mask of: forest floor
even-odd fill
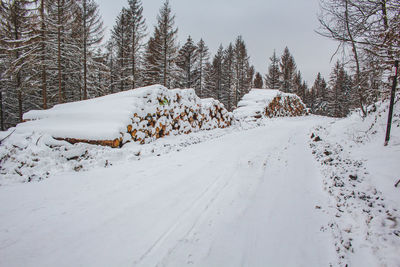
[[[395,209],[400,203],[400,189],[393,186],[399,171],[398,162],[400,151],[397,143],[387,148],[386,157],[376,155],[382,148],[361,144],[357,147],[335,135],[335,127],[340,121],[314,116],[270,119],[262,126],[247,130],[227,131],[215,131],[215,136],[165,153],[155,153],[139,160],[130,158],[128,149],[111,166],[92,168],[81,172],[69,171],[56,173],[39,182],[6,184],[0,188],[0,266],[339,266],[382,266],[399,266],[400,242],[400,213]],[[382,160],[395,157],[382,165]]]

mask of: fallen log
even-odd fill
[[[61,141],[65,141],[72,144],[81,143],[85,143],[94,145],[107,146],[114,148],[117,148],[122,146],[122,138],[117,138],[113,140],[88,140],[84,139],[66,138],[54,138],[57,140]]]

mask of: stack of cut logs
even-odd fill
[[[113,147],[118,146],[131,141],[138,142],[142,144],[148,143],[154,140],[168,135],[187,134],[201,130],[209,130],[217,128],[224,128],[230,126],[232,122],[232,114],[228,112],[220,102],[213,99],[200,99],[194,94],[193,90],[181,90],[175,89],[166,94],[161,94],[157,96],[151,95],[144,96],[142,108],[132,115],[131,122],[127,127],[127,131],[128,135],[126,134],[112,145]]]
[[[306,115],[307,111],[305,106],[298,97],[284,96],[279,95],[273,99],[266,108],[265,111],[265,115],[270,118],[275,117],[290,117]]]
[[[168,135],[188,134],[196,131],[227,127],[231,125],[234,116],[225,109],[223,104],[213,99],[200,99],[193,89],[176,89],[170,90],[160,85],[153,85],[80,102],[63,104],[47,110],[31,111],[23,115],[26,122],[19,127],[33,127],[38,130],[42,127],[56,139],[66,141],[73,144],[78,143],[86,143],[111,147],[115,148],[120,147],[129,142],[137,142],[141,144],[145,144]],[[101,133],[101,126],[95,134],[86,132],[78,127],[85,123],[85,119],[89,120],[97,111],[106,112],[108,108],[113,108],[112,114],[118,114],[118,118],[114,115],[110,121],[109,117],[100,123],[93,123],[97,128],[101,124],[105,129],[110,124],[115,128],[105,134]],[[70,117],[77,117],[76,107],[83,113],[80,121],[75,126],[71,126],[67,133],[63,133],[59,128],[61,124],[53,124],[56,119],[70,123]],[[91,139],[87,137],[92,135],[97,137]],[[92,121],[87,121],[89,126]],[[118,103],[122,104],[118,108]]]

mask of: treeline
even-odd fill
[[[320,28],[318,32],[322,36],[338,41],[338,48],[335,55],[339,55],[343,59],[335,64],[327,81],[318,73],[314,83],[310,89],[301,80],[301,74],[297,71],[293,57],[286,48],[281,58],[277,57],[275,51],[270,60],[270,66],[265,80],[267,88],[279,89],[285,92],[295,93],[300,96],[310,109],[311,112],[316,114],[337,117],[345,117],[351,110],[358,109],[363,116],[368,116],[368,106],[381,98],[387,98],[391,83],[390,71],[395,60],[400,58],[400,1],[396,0],[321,0],[321,11],[319,16]]]
[[[90,98],[108,93],[108,89],[104,81],[109,69],[100,50],[96,50],[103,37],[103,23],[99,13],[97,4],[92,0],[0,0],[0,96],[1,126],[2,130],[10,127],[21,121],[23,113],[32,109],[46,109],[56,104]]]
[[[117,19],[112,32],[112,36],[107,46],[107,61],[110,68],[110,92],[116,92],[154,84],[161,84],[168,88],[193,88],[200,98],[211,97],[222,101],[229,110],[236,105],[238,101],[253,86],[254,74],[254,67],[250,66],[248,53],[244,40],[239,36],[233,44],[229,44],[225,50],[221,45],[215,55],[211,60],[209,50],[203,39],[195,41],[189,36],[184,44],[180,48],[177,43],[178,30],[174,23],[175,17],[172,13],[169,1],[165,1],[157,17],[157,24],[147,42],[144,43],[146,28],[145,20],[142,15],[143,9],[139,0],[128,0],[128,7],[122,9]]]
[[[340,117],[346,116],[351,109],[358,107],[367,115],[366,106],[378,98],[379,92],[388,87],[384,82],[385,71],[390,68],[392,60],[399,57],[399,2],[389,0],[354,1],[346,0],[322,0],[321,27],[320,34],[338,41],[346,59],[336,64],[327,82],[319,73],[313,85],[309,89],[287,47],[280,57],[274,52],[270,59],[268,71],[265,75],[259,74],[251,64],[245,42],[241,36],[225,47],[221,45],[213,57],[203,39],[193,41],[191,37],[180,47],[177,41],[178,29],[175,25],[175,18],[168,0],[161,6],[154,29],[147,29],[141,0],[129,0],[116,19],[110,40],[103,41],[104,29],[98,6],[94,0],[0,0],[0,122],[2,131],[22,121],[22,114],[31,109],[48,109],[56,104],[86,99],[153,84],[161,84],[169,88],[194,88],[198,96],[218,98],[230,111],[236,106],[240,98],[252,88],[264,88],[277,89],[299,95],[311,110],[316,114]]]
[[[264,78],[265,84],[265,88],[282,90],[281,91],[287,93],[293,93],[298,95],[308,107],[311,113],[319,115],[338,117],[343,117],[347,115],[350,110],[357,107],[357,100],[355,96],[354,85],[352,78],[346,71],[343,64],[337,62],[331,72],[328,82],[322,77],[321,73],[317,74],[314,84],[310,88],[303,79],[300,70],[298,70],[293,56],[287,47],[283,51],[282,56],[278,57],[275,51],[269,59],[270,61],[267,73]],[[255,86],[255,88],[263,88],[261,87]]]
[[[201,98],[212,97],[221,100],[230,111],[245,93],[254,86],[255,69],[250,64],[245,41],[239,35],[233,44],[229,44],[225,49],[221,46],[215,56],[211,59],[208,47],[202,39],[196,42],[189,36],[185,44],[180,48],[177,41],[178,32],[173,14],[168,0],[164,2],[157,17],[157,24],[150,35],[147,30],[141,0],[129,0],[116,19],[110,39],[103,44],[104,29],[98,6],[94,0],[0,0],[0,114],[1,130],[7,129],[22,121],[22,114],[32,109],[46,109],[60,103],[82,100],[148,85],[161,84],[169,88],[194,88]],[[258,84],[262,75],[258,74]]]
[[[343,61],[335,65],[330,78],[328,91],[326,95],[327,103],[321,105],[322,97],[318,90],[325,90],[318,78],[311,93],[313,98],[318,100],[311,106],[319,112],[324,109],[330,115],[340,117],[347,115],[350,109],[357,107],[363,116],[368,116],[368,106],[379,98],[387,97],[390,87],[390,71],[395,60],[400,58],[400,0],[321,0],[321,11],[319,17],[320,27],[319,34],[338,42],[338,51],[343,56]]]

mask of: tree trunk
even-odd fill
[[[120,75],[121,79],[120,84],[120,90],[121,92],[124,91],[124,59],[125,53],[124,55],[125,41],[124,43],[125,38],[124,35],[125,31],[124,26],[125,28],[125,18],[123,14],[122,15],[122,19],[121,23],[122,27],[121,34],[121,45],[120,49],[121,63],[121,71]]]
[[[388,21],[387,12],[387,8],[386,4],[387,0],[381,0],[381,7],[382,13],[382,17],[384,24],[385,31],[389,28]]]
[[[21,89],[19,90],[18,91],[18,103],[19,117],[19,121],[22,122],[23,120],[23,100],[22,93]],[[17,80],[20,80],[20,79],[18,76]],[[20,81],[16,83],[19,84],[20,84],[20,82]]]
[[[44,8],[45,0],[41,0],[40,10],[41,24],[41,53],[42,53],[41,57],[42,63],[41,61],[42,69],[42,91],[43,109],[47,109],[47,77],[45,59],[46,59],[45,55],[46,51],[45,40],[45,27]]]
[[[355,40],[354,39],[351,31],[349,22],[348,5],[348,0],[345,0],[345,14],[346,30],[348,34],[349,38],[351,42],[353,54],[356,65],[356,78],[357,90],[359,98],[359,104],[362,111],[364,118],[367,114],[366,109],[365,110],[364,103],[364,97],[361,86],[361,79],[360,66],[358,54]]]
[[[5,130],[4,123],[3,107],[3,100],[2,95],[2,91],[0,88],[0,130],[3,131]]]
[[[199,97],[202,98],[202,88],[203,90],[202,86],[203,66],[203,57],[201,54],[200,59],[200,67],[199,78],[200,84]]]
[[[167,58],[167,50],[168,52],[167,46],[167,42],[166,37],[167,39],[167,33],[165,33],[164,40],[164,61],[163,78],[163,84],[166,88],[167,86],[167,63],[168,65]]]
[[[58,0],[58,15],[57,13],[58,18],[57,37],[58,53],[57,57],[58,63],[58,103],[62,103],[64,102],[63,98],[62,79],[62,75],[61,56],[61,17],[62,13],[61,6],[61,2],[62,1]]]
[[[16,74],[16,84],[18,103],[18,110],[19,118],[20,122],[22,122],[23,114],[23,105],[22,100],[23,102],[22,94],[21,77],[20,70],[18,70]],[[19,40],[20,38],[18,30],[18,28],[17,28],[19,24],[18,19],[16,14],[15,13],[13,17],[14,27],[14,36],[15,40]],[[20,55],[18,49],[15,52],[15,58],[17,61],[20,57]]]
[[[187,88],[191,88],[191,59],[190,61],[191,57],[190,55],[189,58],[187,73],[188,71],[187,75],[188,79],[187,84]]]
[[[87,18],[86,17],[87,13],[86,8],[87,10],[87,1],[85,0],[83,0],[83,55],[84,75],[84,82],[83,95],[83,99],[86,100],[87,98],[87,31],[88,33],[86,22]]]
[[[132,89],[135,89],[136,87],[136,76],[135,78],[136,72],[136,59],[135,46],[136,38],[135,29],[133,29],[132,34]]]

